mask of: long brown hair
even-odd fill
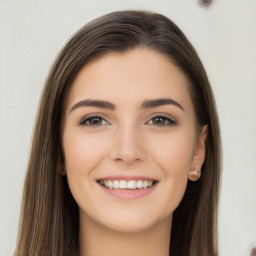
[[[220,136],[218,119],[213,94],[204,68],[195,50],[183,33],[172,21],[162,15],[148,12],[136,11],[122,11],[108,14],[97,19],[85,25],[73,36],[59,54],[51,70],[43,91],[35,126],[30,158],[25,182],[19,232],[15,256],[69,256],[79,255],[78,232],[78,207],[70,192],[67,182],[66,177],[61,175],[61,165],[63,156],[61,146],[60,125],[61,121],[63,100],[65,93],[82,67],[92,60],[110,52],[122,52],[139,47],[147,47],[160,52],[169,57],[183,72],[189,80],[189,90],[196,115],[197,128],[207,123],[208,131],[206,143],[206,157],[202,169],[202,177],[196,182],[189,182],[183,199],[174,213],[170,246],[170,255],[181,256],[217,256],[217,215],[221,161]]]

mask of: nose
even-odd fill
[[[143,139],[138,129],[130,127],[123,127],[121,130],[121,128],[116,132],[115,136],[110,152],[110,159],[117,162],[123,163],[128,165],[132,164],[136,162],[140,162],[145,161],[147,154],[145,146],[145,143],[143,143]]]

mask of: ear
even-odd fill
[[[65,165],[58,160],[57,165],[57,171],[61,176],[65,176],[66,174],[66,172]]]
[[[62,176],[65,176],[66,174],[66,170],[64,164],[61,164],[61,170],[60,168],[61,172],[60,170]]]
[[[205,143],[207,136],[207,129],[208,129],[207,125],[203,125],[205,126],[202,126],[201,133],[198,135],[196,143],[194,148],[193,157],[189,173],[189,179],[193,181],[197,180],[200,177],[201,173],[201,169],[205,159]]]
[[[61,154],[59,151],[58,156],[57,167],[57,171],[62,175],[60,176],[65,176],[66,174],[66,170],[62,155]]]

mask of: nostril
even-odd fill
[[[128,164],[136,162],[138,162],[142,159],[138,158],[124,156],[123,158],[116,158],[115,161],[120,162],[128,163]]]
[[[215,1],[211,0],[198,0],[199,5],[205,8],[208,7],[210,7],[213,3]]]

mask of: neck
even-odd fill
[[[95,221],[89,218],[85,220],[80,219],[79,241],[80,245],[80,256],[121,256],[139,256],[143,255],[152,256],[158,255],[159,256],[168,256],[169,252],[171,225],[172,220],[170,216],[164,220],[156,225],[146,230],[135,233],[123,233],[112,230],[95,222]]]

